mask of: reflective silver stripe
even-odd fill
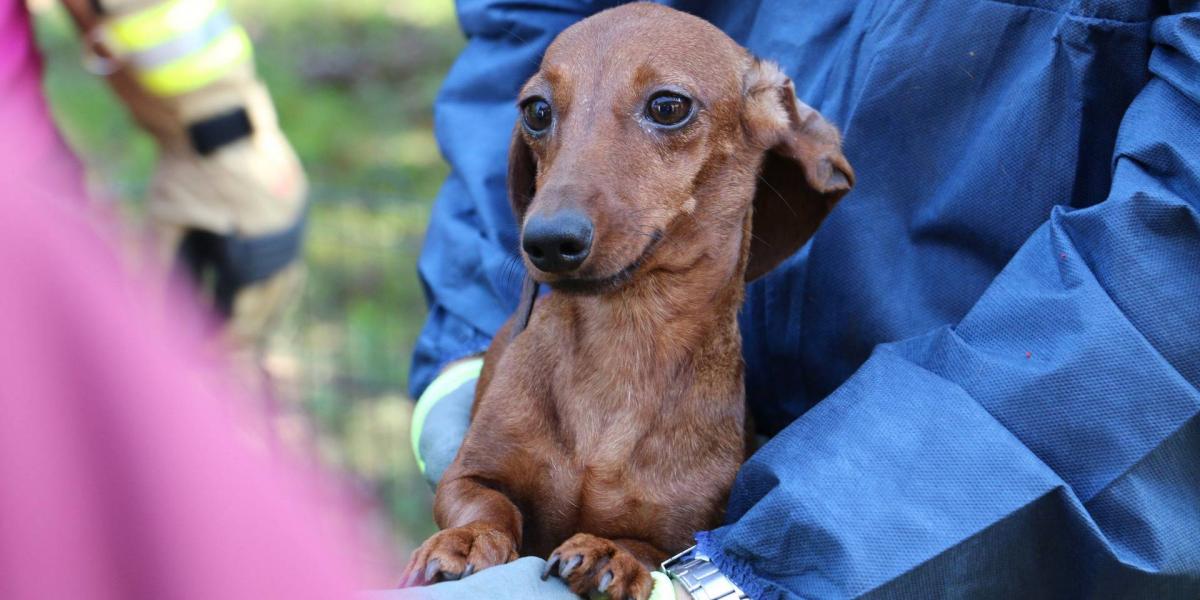
[[[127,58],[139,70],[148,70],[162,66],[195,53],[204,49],[223,34],[237,25],[227,8],[221,8],[213,13],[203,24],[156,46],[144,50],[131,53]]]

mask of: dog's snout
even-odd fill
[[[560,273],[573,270],[582,265],[590,252],[594,230],[592,222],[587,216],[576,210],[562,210],[548,216],[530,215],[525,224],[522,237],[522,248],[535,267],[548,273]]]

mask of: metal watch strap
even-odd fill
[[[707,556],[699,553],[694,546],[662,563],[662,569],[673,579],[678,581],[692,596],[695,600],[732,600],[749,598],[731,580],[720,572]]]

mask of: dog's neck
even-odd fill
[[[651,268],[614,293],[594,296],[566,295],[564,299],[575,322],[575,351],[588,367],[604,371],[615,381],[640,381],[647,385],[680,386],[693,381],[685,374],[700,371],[738,380],[722,383],[740,389],[740,336],[737,325],[737,313],[743,300],[750,217],[747,213],[739,224],[736,219],[721,226],[702,229],[694,218],[680,224],[690,235],[667,237],[701,249],[687,266],[680,268]],[[715,382],[695,381],[698,385],[710,385]],[[665,243],[658,251],[671,252]]]

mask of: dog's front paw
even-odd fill
[[[554,573],[565,581],[572,591],[582,596],[595,592],[608,595],[612,600],[646,600],[649,596],[654,582],[647,568],[632,554],[611,541],[584,533],[573,536],[557,548],[548,559],[543,575],[543,579]]]
[[[442,530],[424,542],[413,554],[401,578],[400,588],[459,579],[486,568],[510,562],[518,557],[516,544],[510,535],[492,526],[482,523],[474,523],[464,526]]]

